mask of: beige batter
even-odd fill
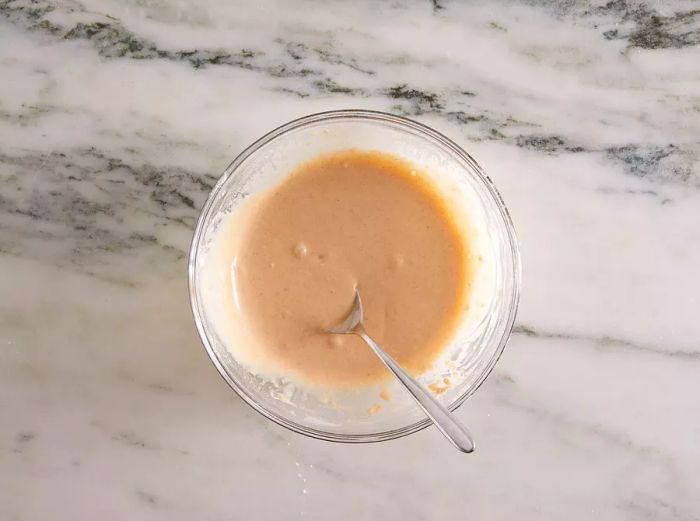
[[[393,156],[377,152],[350,150],[320,157],[303,165],[277,186],[252,202],[219,233],[215,247],[228,269],[219,280],[236,305],[230,308],[241,315],[230,319],[245,326],[250,351],[245,358],[275,365],[276,372],[291,375],[313,384],[343,386],[373,384],[389,376],[388,371],[359,337],[326,334],[323,330],[337,324],[350,309],[355,285],[360,289],[365,309],[365,325],[371,336],[412,373],[419,374],[429,369],[453,334],[467,305],[472,271],[470,267],[467,242],[434,187],[409,164]]]

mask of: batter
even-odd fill
[[[356,285],[361,291],[364,307],[366,328],[370,335],[407,370],[416,375],[428,370],[453,335],[466,308],[472,275],[467,242],[434,186],[410,164],[394,156],[372,151],[349,150],[318,158],[299,167],[280,184],[250,202],[221,227],[214,245],[218,301],[227,307],[224,319],[241,332],[229,348],[236,357],[261,372],[270,371],[310,383],[334,387],[371,385],[389,377],[389,373],[361,339],[351,335],[331,335],[323,331],[337,324],[350,310]]]

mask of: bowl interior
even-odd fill
[[[296,431],[316,437],[339,441],[373,441],[397,437],[417,430],[428,424],[422,412],[399,386],[390,379],[386,384],[360,390],[309,389],[284,380],[271,381],[256,375],[234,358],[218,333],[210,303],[203,297],[202,282],[212,242],[224,218],[239,208],[247,198],[276,184],[300,164],[321,154],[351,148],[377,150],[397,155],[416,165],[423,175],[429,175],[453,208],[462,213],[470,228],[464,231],[478,236],[480,254],[484,260],[479,285],[478,309],[468,312],[454,339],[431,371],[417,378],[425,385],[448,378],[450,385],[438,398],[452,409],[464,401],[480,384],[495,364],[510,334],[519,298],[519,258],[512,225],[500,197],[476,163],[452,142],[428,128],[404,118],[367,111],[339,111],[310,116],[290,123],[268,134],[243,152],[227,169],[213,190],[200,216],[190,255],[190,290],[194,315],[201,338],[212,360],[224,378],[247,402],[269,418]],[[378,396],[380,389],[388,389],[390,401],[381,401]],[[382,404],[382,411],[372,415],[368,411],[379,400]]]

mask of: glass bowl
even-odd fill
[[[453,411],[478,388],[493,368],[508,341],[516,315],[520,289],[520,259],[514,228],[504,203],[490,180],[473,158],[452,141],[429,127],[408,119],[380,112],[360,110],[341,110],[310,115],[285,124],[259,139],[240,154],[225,171],[214,187],[201,212],[192,241],[189,260],[189,290],[194,319],[201,339],[212,361],[222,376],[244,401],[266,417],[296,432],[320,439],[342,442],[370,442],[393,439],[419,431],[431,423],[403,389],[392,381],[356,390],[315,389],[282,379],[271,380],[261,377],[236,360],[217,331],[212,305],[206,298],[203,279],[212,242],[225,216],[237,210],[247,197],[262,192],[279,182],[300,164],[321,154],[350,148],[376,150],[396,155],[414,164],[421,173],[430,176],[449,205],[463,213],[478,241],[478,251],[483,267],[474,294],[478,296],[452,341],[431,371],[416,378],[425,385],[437,385],[438,399]],[[392,397],[385,402],[378,398],[380,390]],[[381,412],[374,414],[376,402],[382,402]]]

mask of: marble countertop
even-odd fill
[[[0,1],[0,519],[10,521],[53,519],[273,520],[282,519],[487,520],[700,519],[700,117],[700,10],[694,1],[512,2],[276,2],[90,0]],[[489,380],[458,412],[480,444],[473,456],[458,455],[433,427],[398,441],[362,446],[337,445],[304,438],[267,421],[244,404],[222,381],[201,347],[191,319],[186,286],[186,255],[197,214],[219,173],[248,144],[274,126],[311,112],[348,107],[377,109],[410,116],[451,136],[477,158],[498,186],[518,228],[524,267],[522,306],[512,340]]]

